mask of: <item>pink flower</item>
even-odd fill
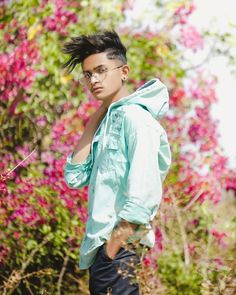
[[[192,257],[196,252],[196,246],[192,243],[188,244],[188,246],[189,253]]]
[[[170,103],[174,105],[172,106],[177,106],[177,108],[179,104],[181,104],[185,96],[185,90],[181,88],[175,88],[172,92],[170,96]]]
[[[153,262],[150,257],[145,256],[143,260],[144,265],[147,266],[151,267],[153,264]]]
[[[35,122],[36,125],[41,127],[45,127],[47,123],[47,120],[46,116],[39,116],[41,117],[36,117]]]
[[[38,203],[41,208],[47,208],[48,206],[49,205],[47,200],[43,197],[38,197],[37,200]]]
[[[8,194],[8,191],[6,183],[2,181],[0,181],[0,193],[1,195],[5,195]]]
[[[10,251],[9,250],[3,243],[1,246],[0,244],[0,265],[3,264],[6,258]]]
[[[18,220],[29,225],[32,225],[41,220],[38,214],[34,208],[31,205],[27,204],[19,204],[15,209],[10,218],[12,220]]]
[[[83,208],[80,204],[77,209],[77,213],[79,217],[83,223],[86,223],[88,216],[87,209]]]
[[[32,65],[38,62],[38,49],[36,43],[32,41],[24,40],[15,46],[14,51],[4,54],[0,54],[0,82],[1,100],[12,100],[14,97],[14,100],[11,107],[10,112],[13,115],[18,104],[21,100],[23,101],[28,98],[24,95],[18,97],[17,95],[20,89],[28,89],[31,85],[34,80],[36,75],[36,71],[31,68]]]
[[[151,268],[156,268],[157,266],[158,251],[157,250],[155,246],[154,248],[153,248],[145,255],[143,260],[144,264],[145,265]]]
[[[174,16],[176,19],[176,23],[178,23],[182,25],[186,24],[189,16],[195,9],[196,8],[194,4],[195,3],[191,3],[187,5],[182,5],[177,8],[174,12]]]
[[[19,239],[20,235],[21,234],[17,231],[16,230],[13,234],[13,236],[15,239]]]
[[[214,258],[213,260],[218,267],[219,265],[219,267],[224,265],[224,263],[222,259],[223,258],[217,257],[219,258]]]
[[[232,191],[236,192],[236,175],[235,171],[231,170],[230,170],[228,171],[227,171],[225,176],[224,177],[224,186],[227,191],[230,190],[234,190]]]
[[[227,236],[227,234],[219,231],[215,228],[212,228],[210,232],[213,235],[216,240],[218,244],[219,245],[224,247],[225,245],[226,247],[226,244],[224,240]]]
[[[162,252],[164,247],[163,246],[163,236],[161,231],[158,227],[155,232],[156,247],[159,252]]]
[[[179,39],[179,42],[184,46],[193,50],[193,51],[197,51],[198,49],[202,49],[204,44],[203,41],[203,39],[199,32],[197,31],[195,27],[191,26],[186,26],[181,29],[181,35]]]
[[[55,7],[55,11],[53,15],[48,17],[44,18],[43,23],[44,26],[48,28],[49,31],[55,31],[61,35],[66,36],[68,32],[67,28],[70,24],[71,23],[76,23],[78,19],[76,14],[68,10],[66,10],[68,5],[67,1],[59,0],[54,0]]]

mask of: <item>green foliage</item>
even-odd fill
[[[43,287],[50,294],[55,294],[57,291],[57,286],[58,278],[66,259],[68,260],[66,267],[68,273],[75,276],[79,257],[79,252],[82,235],[77,233],[83,231],[83,225],[78,215],[71,215],[71,213],[65,206],[64,202],[59,199],[56,193],[46,187],[41,187],[39,191],[46,201],[50,204],[50,208],[44,208],[37,203],[38,196],[37,193],[26,196],[26,202],[33,208],[37,209],[43,222],[32,224],[32,227],[25,226],[25,222],[20,217],[11,223],[3,230],[5,239],[4,243],[8,249],[12,249],[11,254],[4,267],[1,267],[1,273],[5,273],[5,277],[10,277],[11,271],[15,269],[21,271],[26,268],[28,274],[32,274],[32,280],[21,280],[20,287],[16,289],[16,294],[26,294],[27,287],[27,283],[31,285],[30,288],[34,294],[38,294],[40,288]],[[61,289],[69,290],[78,288],[77,283],[68,278],[68,280],[62,283]],[[39,272],[46,269],[50,270],[48,274],[47,271],[42,277]]]
[[[178,253],[171,253],[173,254],[168,253],[168,255],[162,254],[158,259],[158,273],[160,276],[162,282],[166,285],[168,290],[168,294],[173,295],[201,295],[201,287],[202,277],[201,273],[197,270],[197,265],[186,266],[180,254]]]

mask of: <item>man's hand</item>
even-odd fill
[[[118,228],[115,229],[112,234],[110,240],[108,240],[105,246],[106,253],[109,258],[114,259],[121,247],[124,247],[129,237],[133,234],[135,229],[137,226],[138,225],[134,224],[128,222],[124,220],[122,220],[119,225]]]
[[[111,240],[105,244],[105,250],[106,254],[109,258],[113,260],[114,259],[116,255],[119,251],[121,247],[122,246],[118,243],[114,242]]]

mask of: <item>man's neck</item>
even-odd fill
[[[130,95],[130,94],[126,85],[124,85],[114,96],[105,103],[107,107],[107,109],[110,105],[111,104],[114,102],[119,100],[122,99],[122,98],[127,96]]]

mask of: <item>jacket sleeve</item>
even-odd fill
[[[129,222],[137,224],[148,224],[154,217],[161,201],[162,195],[162,183],[158,157],[160,146],[160,141],[161,131],[158,127],[158,122],[150,124],[150,122],[145,122],[145,119],[137,115],[137,118],[126,118],[125,121],[126,138],[129,162],[130,166],[125,193],[125,202],[123,208],[119,213],[119,217],[128,221]]]
[[[69,187],[74,188],[81,188],[89,184],[89,181],[92,169],[92,158],[91,153],[90,153],[84,162],[76,164],[72,162],[72,158],[73,154],[72,154],[67,157],[66,164],[64,168],[64,174],[65,180]]]

